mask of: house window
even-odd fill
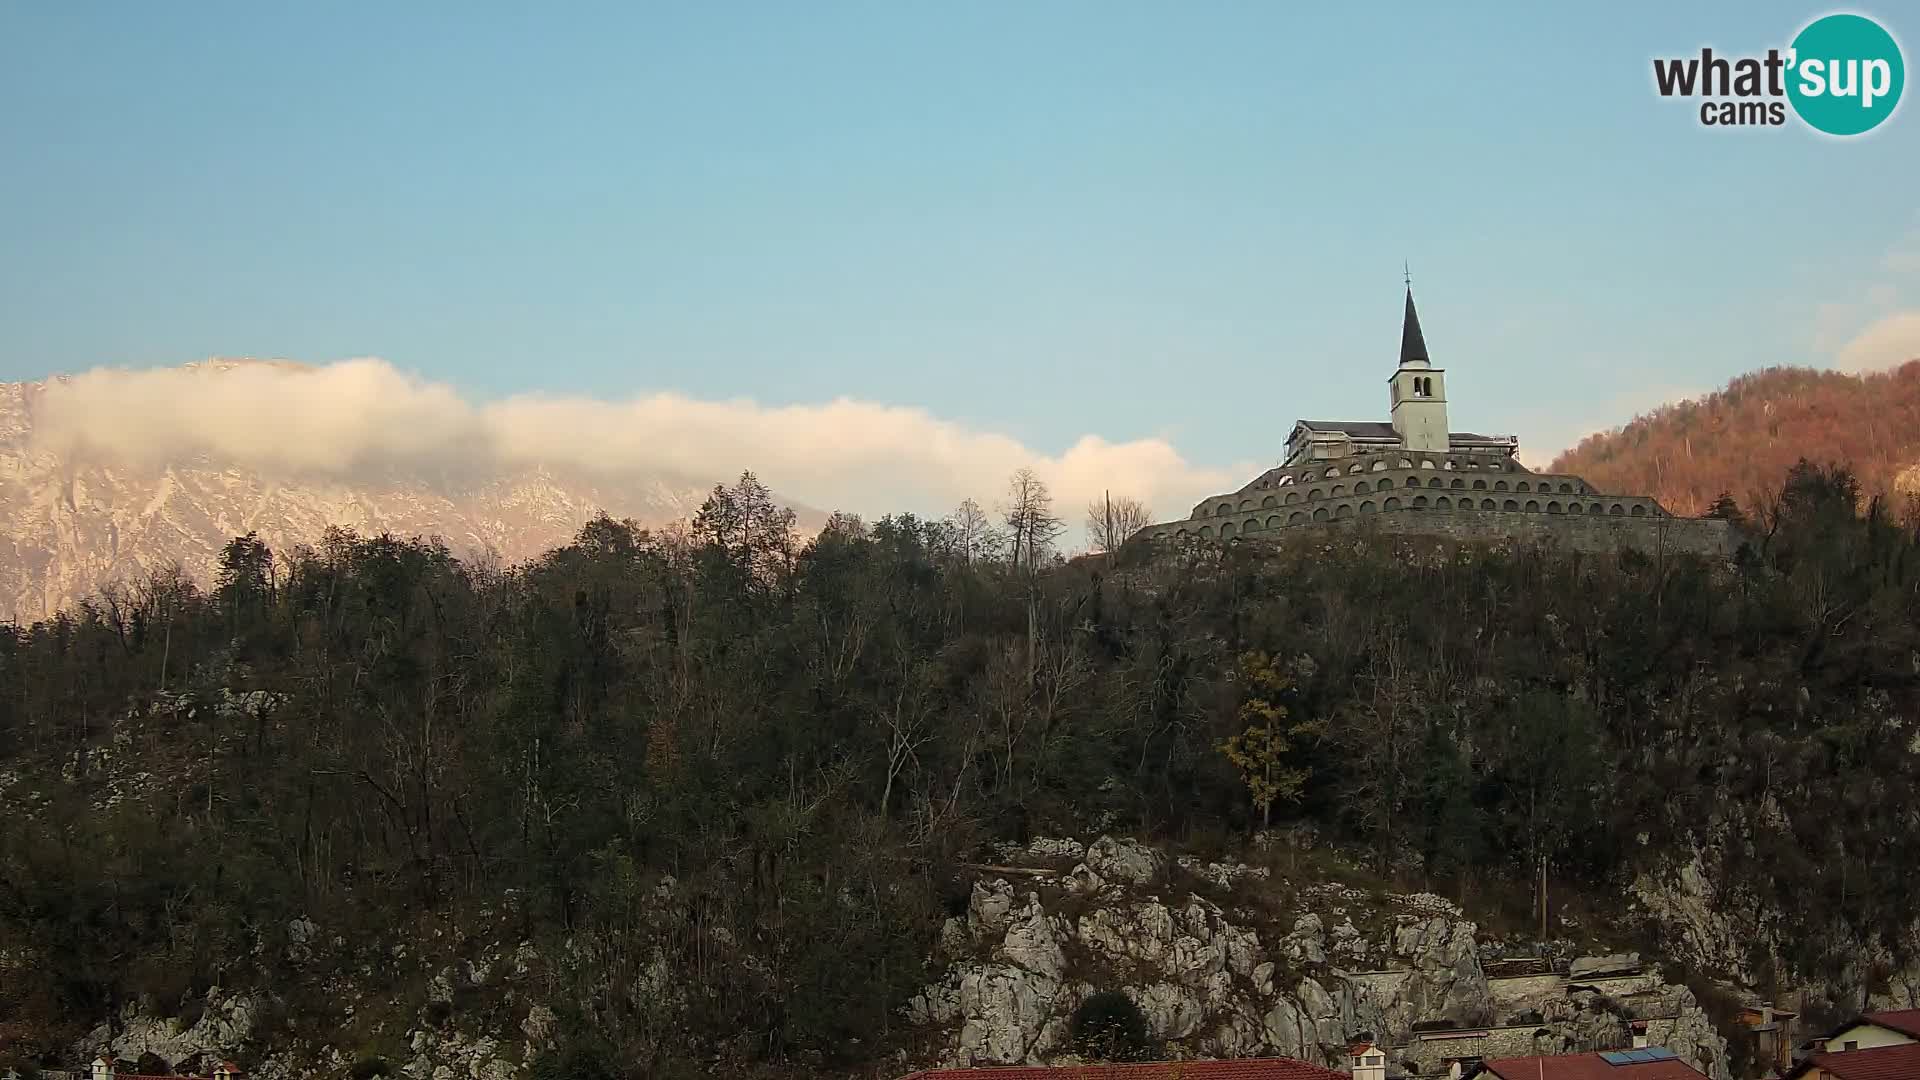
[[[1857,1040],[1848,1040],[1843,1045],[1844,1051],[1855,1051],[1859,1049],[1859,1045]]]

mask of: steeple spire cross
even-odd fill
[[[1410,271],[1410,264],[1403,263],[1404,278],[1406,286],[1410,289],[1411,280]]]

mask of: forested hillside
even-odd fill
[[[1811,453],[1850,468],[1866,493],[1920,493],[1920,359],[1889,371],[1858,376],[1808,368],[1774,368],[1741,376],[1713,395],[1660,408],[1616,431],[1594,434],[1555,460],[1548,471],[1578,474],[1605,491],[1653,495],[1677,515],[1703,513],[1723,492],[1745,502],[1777,488],[1779,477],[1798,459]]]
[[[0,635],[0,1064],[57,1059],[88,1028],[133,1001],[169,1017],[211,988],[265,987],[282,1005],[260,1038],[329,1043],[364,1077],[384,1071],[406,1029],[480,1014],[532,1033],[538,1009],[477,974],[445,993],[408,974],[414,961],[499,968],[463,944],[481,924],[526,944],[520,965],[557,1011],[565,1054],[540,1058],[534,1075],[879,1074],[907,1042],[902,1007],[922,984],[941,919],[966,907],[950,883],[992,841],[1100,829],[1216,844],[1273,823],[1310,826],[1401,887],[1486,895],[1533,879],[1545,859],[1558,888],[1612,901],[1648,860],[1723,841],[1754,909],[1780,913],[1752,943],[1755,978],[1834,986],[1900,962],[1920,882],[1920,534],[1859,495],[1846,473],[1803,465],[1750,524],[1754,541],[1732,568],[1689,558],[1598,557],[1301,534],[1284,545],[1055,561],[1003,557],[971,531],[905,516],[865,524],[840,516],[805,546],[755,482],[716,491],[686,535],[660,536],[602,518],[569,545],[517,570],[462,565],[434,543],[334,534],[316,549],[272,553],[248,537],[229,544],[215,591],[158,576],[118,599]],[[343,1006],[349,982],[379,1005]],[[1911,386],[1915,368],[1877,385]]]

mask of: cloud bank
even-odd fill
[[[1920,274],[1920,211],[1915,212],[1906,231],[1890,245],[1879,266],[1883,278],[1864,288],[1859,299],[1822,304],[1815,312],[1815,347],[1831,355],[1833,368],[1853,375],[1888,370],[1920,357],[1920,306],[1914,302],[1915,275]]]
[[[1862,330],[1838,350],[1835,357],[1835,367],[1843,372],[1859,374],[1888,370],[1920,357],[1920,310],[1903,310],[1884,315]]]
[[[665,392],[622,401],[529,395],[475,404],[451,387],[402,372],[381,359],[357,359],[316,367],[266,363],[210,364],[139,371],[101,369],[48,384],[33,408],[37,447],[78,458],[154,465],[204,456],[245,468],[356,479],[398,468],[490,472],[539,465],[635,475],[664,472],[702,482],[729,479],[750,468],[784,495],[817,507],[875,515],[902,510],[938,514],[970,496],[991,508],[1015,468],[1031,467],[1052,487],[1059,513],[1077,529],[1084,505],[1105,490],[1142,498],[1161,520],[1182,516],[1200,497],[1241,484],[1252,467],[1221,470],[1195,466],[1161,437],[1115,442],[1087,433],[1060,454],[1044,454],[1007,435],[969,428],[918,409],[843,398],[820,404],[768,406],[746,400],[705,401]]]

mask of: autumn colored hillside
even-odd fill
[[[1746,505],[1759,493],[1776,489],[1781,476],[1800,458],[1847,465],[1858,476],[1863,494],[1920,492],[1920,359],[1889,371],[1861,376],[1804,368],[1771,368],[1739,377],[1715,394],[1662,407],[1614,431],[1592,435],[1554,461],[1547,471],[1580,475],[1604,491],[1653,495],[1675,514],[1700,514],[1724,491]]]

